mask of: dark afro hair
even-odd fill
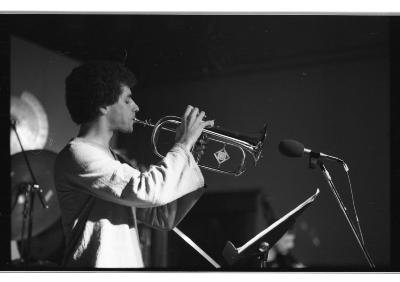
[[[71,73],[66,79],[66,104],[72,119],[76,124],[80,124],[92,121],[98,116],[100,107],[111,105],[118,101],[121,90],[121,85],[123,84],[131,88],[135,86],[137,81],[133,73],[120,63],[109,61],[95,61],[84,64],[73,69]]]

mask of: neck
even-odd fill
[[[94,120],[96,121],[86,123],[81,125],[78,135],[78,137],[85,139],[89,141],[94,142],[108,149],[110,145],[110,141],[113,135],[114,131],[110,129],[106,125],[101,119]]]

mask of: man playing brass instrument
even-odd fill
[[[115,131],[132,132],[135,115],[140,109],[134,102],[131,90],[136,83],[134,75],[121,64],[113,62],[94,62],[81,65],[73,70],[66,80],[66,103],[73,121],[80,125],[78,136],[70,140],[57,157],[55,168],[55,183],[61,210],[63,228],[66,239],[66,251],[62,265],[76,267],[143,267],[137,228],[137,220],[156,228],[169,230],[176,226],[198,199],[204,190],[204,178],[190,151],[195,144],[204,128],[213,126],[213,121],[202,121],[206,114],[195,107],[188,106],[182,117],[182,122],[176,134],[176,143],[158,165],[151,165],[147,171],[141,172],[125,163],[110,147],[109,142]]]

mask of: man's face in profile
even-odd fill
[[[113,130],[117,130],[126,133],[131,133],[133,130],[133,126],[136,114],[139,110],[139,108],[135,102],[134,102],[130,88],[125,85],[121,85],[121,93],[117,102],[109,106],[107,106],[108,110],[106,115],[110,125]]]

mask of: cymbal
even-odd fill
[[[42,195],[49,207],[48,209],[43,208],[37,194],[34,198],[34,205],[32,213],[32,236],[36,236],[48,228],[60,218],[60,210],[54,185],[53,174],[55,161],[57,154],[53,152],[45,150],[32,150],[26,152],[27,157],[31,166],[34,175],[39,186],[43,191]],[[23,216],[24,203],[26,199],[23,187],[27,184],[34,184],[22,152],[11,156],[11,230],[12,240],[21,240],[21,235]],[[27,238],[28,228],[28,222],[26,222],[25,229],[25,234],[24,238]]]
[[[24,91],[20,97],[15,96],[11,96],[10,107],[10,117],[16,121],[15,127],[25,151],[26,150],[43,149],[46,145],[48,134],[48,121],[45,110],[37,98],[32,94],[26,91]],[[21,147],[14,130],[10,129],[10,151],[11,155],[21,152]]]

